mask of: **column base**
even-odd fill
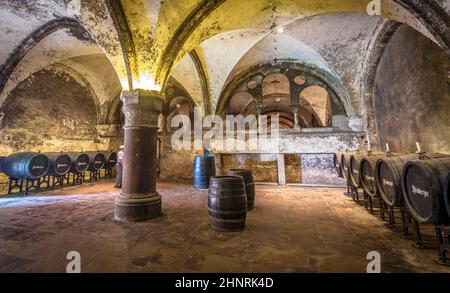
[[[127,195],[122,194],[117,197],[115,203],[115,209],[114,214],[115,220],[122,222],[137,222],[150,220],[161,216],[162,210],[162,204],[161,197],[157,192],[146,196],[142,196],[142,195],[134,197]]]

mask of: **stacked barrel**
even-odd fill
[[[32,190],[39,192],[41,188],[55,189],[57,187],[63,188],[65,183],[74,185],[81,184],[85,181],[85,174],[89,171],[89,181],[97,181],[101,170],[105,170],[105,174],[112,174],[112,170],[117,160],[117,154],[113,152],[94,152],[44,153],[26,152],[16,153],[6,157],[0,157],[0,173],[5,173],[9,178],[8,194],[12,194],[14,190],[18,189],[18,192],[27,194]]]
[[[375,198],[380,200],[380,215],[384,220],[384,212],[389,211],[389,224],[395,224],[394,210],[400,210],[404,234],[408,231],[408,225],[407,218],[411,218],[416,237],[416,242],[419,246],[422,242],[419,227],[419,225],[431,224],[436,226],[436,231],[444,231],[438,227],[448,227],[450,223],[450,155],[440,154],[429,154],[422,152],[418,144],[419,151],[414,154],[396,154],[389,151],[385,153],[364,152],[353,152],[335,153],[334,158],[334,167],[338,176],[345,179],[348,187],[352,194],[357,193],[358,189],[362,189],[366,200],[373,213],[372,202]],[[449,235],[438,235],[437,238],[440,243],[440,261],[445,262],[450,260],[446,255],[450,253],[450,247],[444,241]],[[443,245],[447,248],[442,249]]]

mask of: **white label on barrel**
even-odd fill
[[[365,177],[367,181],[372,181],[373,182],[374,181],[374,177],[367,175]]]
[[[38,170],[44,169],[44,166],[32,166],[32,170],[33,170],[40,169]]]
[[[419,188],[414,185],[412,185],[412,192],[415,194],[421,195],[425,197],[423,198],[427,198],[430,197],[429,192],[426,191]]]
[[[63,167],[67,167],[69,165],[67,164],[57,164],[57,168]]]
[[[383,185],[386,186],[393,187],[394,186],[393,182],[389,181],[385,179],[383,179]]]
[[[95,161],[95,164],[101,164],[103,162],[101,161]]]
[[[81,162],[77,165],[84,166],[88,164],[85,162]]]

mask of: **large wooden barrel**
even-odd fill
[[[206,157],[196,156],[194,162],[193,176],[194,178],[194,187],[198,189],[208,189],[209,187],[211,177],[215,176],[215,164],[214,157]]]
[[[103,154],[105,158],[105,163],[103,167],[103,168],[107,169],[111,169],[116,166],[117,160],[118,160],[118,156],[116,152],[103,152]]]
[[[448,217],[450,218],[450,173],[449,173],[445,181],[444,188],[444,201],[446,208]]]
[[[416,154],[409,154],[405,155],[386,157],[379,158],[376,164],[375,171],[375,178],[377,186],[377,189],[383,200],[388,206],[395,207],[403,207],[404,202],[403,199],[403,195],[401,185],[401,181],[403,169],[407,162],[418,158]]]
[[[360,167],[361,160],[367,156],[369,155],[366,153],[360,153],[358,152],[351,155],[350,154],[349,167],[349,171],[350,179],[353,184],[356,188],[361,188],[362,186],[361,184]]]
[[[350,164],[350,158],[353,153],[349,152],[344,152],[346,153],[342,153],[341,158],[341,166],[343,177],[347,182],[351,183],[350,171],[350,167],[349,162]]]
[[[338,152],[334,153],[334,159],[333,157],[334,166],[336,173],[336,174],[339,178],[343,178],[343,174],[341,164],[342,152]]]
[[[1,157],[0,158],[0,173],[4,173],[4,163],[6,159],[7,158],[3,156]]]
[[[24,152],[22,153],[18,153],[8,156],[5,160],[3,166],[6,175],[12,178],[17,179],[26,179],[33,180],[42,177],[47,173],[50,166],[50,162],[48,158],[45,154],[29,152]]]
[[[209,214],[211,222],[211,227],[216,230],[223,231],[239,231],[245,228],[247,205],[247,201],[244,182],[242,177],[232,176],[219,176],[211,178],[208,200]]]
[[[63,176],[69,172],[71,168],[72,162],[72,161],[69,155],[61,153],[46,153],[46,154],[50,161],[50,167],[46,175],[49,176]]]
[[[84,153],[77,153],[74,152],[70,153],[66,153],[71,157],[72,163],[72,165],[70,170],[71,172],[80,173],[87,171],[90,165],[90,158],[88,154]]]
[[[361,159],[360,163],[360,167],[361,185],[364,190],[366,194],[372,197],[378,197],[378,190],[377,183],[375,179],[375,169],[377,161],[381,158],[387,155],[384,153],[370,153]]]
[[[427,155],[428,158],[411,161],[405,165],[402,176],[402,189],[404,196],[405,203],[409,210],[411,215],[418,221],[425,224],[443,224],[447,222],[449,218],[445,206],[444,198],[443,194],[444,190],[444,184],[450,170],[450,157],[443,155],[435,154],[437,155]]]
[[[239,176],[243,178],[245,185],[245,189],[247,197],[247,210],[249,211],[253,210],[254,206],[255,198],[255,184],[253,176],[251,171],[250,170],[240,169],[231,169],[228,174],[230,176]]]
[[[90,162],[88,170],[92,172],[96,172],[104,167],[104,166],[106,162],[106,158],[103,152],[88,152],[85,154],[88,154],[90,159]]]

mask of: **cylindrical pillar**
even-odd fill
[[[129,222],[150,220],[161,215],[161,197],[156,190],[157,170],[157,144],[158,116],[162,111],[163,99],[159,93],[155,91],[136,90],[131,92],[125,92],[122,94],[123,106],[123,112],[125,116],[125,146],[123,164],[123,174],[122,193],[116,198],[115,205],[115,219],[119,221]]]

